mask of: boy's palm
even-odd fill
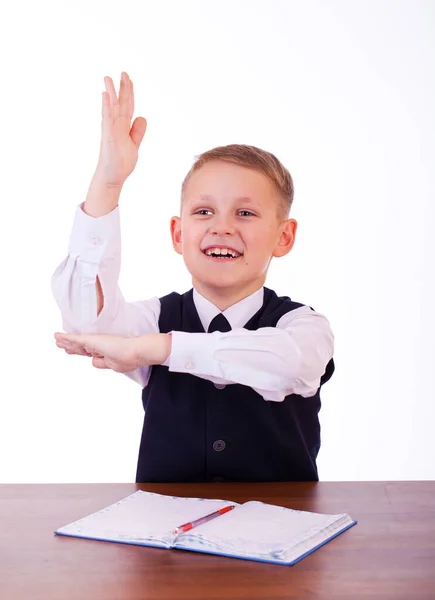
[[[134,169],[138,159],[138,150],[145,134],[147,123],[144,117],[137,117],[131,126],[131,121],[134,111],[134,98],[133,83],[124,71],[121,77],[119,97],[117,97],[113,82],[110,77],[105,77],[106,90],[103,94],[102,125],[100,153],[97,170],[106,184],[112,186],[122,186],[125,181]]]

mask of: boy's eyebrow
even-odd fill
[[[255,202],[252,198],[245,196],[241,196],[233,198],[236,201],[242,201],[246,202],[251,203]],[[214,200],[214,196],[207,194],[202,194],[199,196],[199,200],[203,200],[205,201],[210,200]]]

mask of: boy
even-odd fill
[[[320,446],[320,387],[333,375],[333,336],[327,319],[310,307],[279,296],[264,286],[270,259],[288,254],[294,244],[297,222],[288,218],[293,196],[292,176],[272,154],[251,146],[233,145],[216,148],[199,156],[183,182],[180,217],[171,218],[171,233],[174,249],[181,254],[192,277],[193,289],[182,295],[175,292],[159,299],[130,303],[125,302],[117,284],[120,266],[119,212],[117,206],[122,185],[134,168],[146,127],[146,120],[138,116],[129,129],[134,109],[133,84],[126,73],[122,73],[118,100],[111,78],[105,78],[107,92],[103,93],[102,137],[99,162],[84,205],[78,206],[68,257],[59,265],[52,277],[52,290],[61,311],[65,330],[77,333],[55,333],[56,344],[71,354],[93,356],[93,366],[121,371],[141,385],[145,415],[136,476],[136,482],[255,481],[318,481],[316,459]]]

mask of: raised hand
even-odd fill
[[[138,158],[138,151],[146,131],[147,123],[144,117],[137,117],[131,125],[134,109],[134,96],[133,83],[126,72],[122,72],[118,99],[112,79],[108,76],[104,78],[107,91],[102,93],[102,123],[100,153],[97,168],[98,179],[109,187],[122,187],[125,181],[135,168]]]

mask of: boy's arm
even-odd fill
[[[309,397],[315,394],[320,385],[320,380],[334,352],[334,337],[328,320],[321,314],[314,311],[309,306],[303,306],[284,315],[278,322],[276,327],[267,327],[252,331],[240,328],[224,333],[196,333],[172,332],[172,343],[171,354],[167,362],[170,371],[189,373],[221,385],[238,383],[251,387],[267,400],[274,401],[282,401],[288,394],[298,394],[304,397]]]
[[[121,260],[121,248],[119,210],[117,206],[108,214],[98,218],[91,217],[83,211],[84,203],[77,207],[69,244],[68,255],[56,269],[51,278],[52,293],[62,315],[62,327],[66,333],[94,333],[115,334],[131,337],[139,336],[145,333],[158,333],[158,322],[160,311],[160,303],[158,298],[135,302],[126,302],[118,285]],[[151,368],[144,366],[134,371],[125,374],[145,388]],[[98,313],[98,300],[96,292],[96,281],[98,273],[105,299],[103,309]]]
[[[118,185],[108,185],[100,176],[99,172],[96,171],[91,182],[86,199],[82,210],[89,216],[96,218],[102,217],[111,212],[118,206],[120,194],[122,190],[122,186]],[[104,297],[99,277],[97,274],[96,281],[97,309],[97,317],[100,313],[104,304]]]
[[[111,77],[104,77],[106,90],[102,95],[101,143],[97,166],[85,200],[77,209],[67,257],[55,270],[51,283],[53,295],[61,311],[64,331],[72,333],[100,333],[136,336],[142,333],[158,331],[158,315],[161,306],[157,298],[147,303],[126,303],[118,286],[121,256],[121,242],[118,203],[123,185],[136,166],[139,148],[143,140],[147,124],[143,117],[138,117],[132,122],[134,110],[134,95],[133,84],[127,73],[122,72],[118,96]],[[148,380],[149,368],[144,366],[139,372],[127,375],[142,385]]]

